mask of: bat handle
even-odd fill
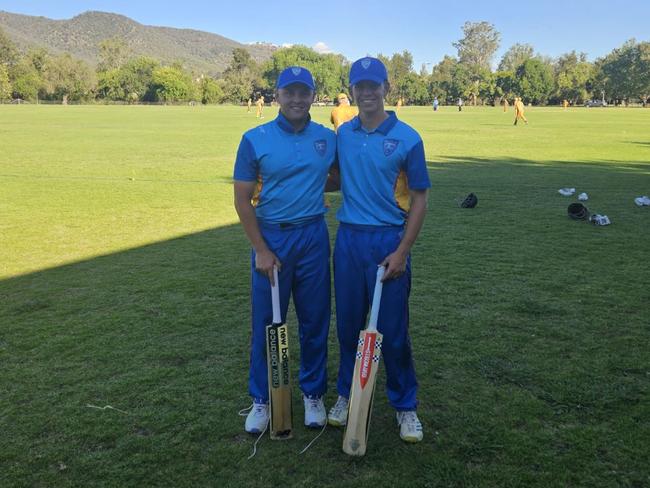
[[[370,317],[367,330],[372,331],[377,330],[377,323],[380,305],[383,286],[382,278],[383,278],[385,270],[385,266],[379,266],[377,270],[376,280],[373,297],[371,310]]]
[[[280,301],[279,294],[279,290],[278,269],[275,264],[273,268],[274,278],[274,284],[271,289],[272,301],[273,323],[277,324],[281,323]]]

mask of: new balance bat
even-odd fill
[[[278,271],[274,265],[274,285],[271,290],[272,299],[273,321],[266,329],[267,364],[268,374],[270,413],[270,439],[290,439],[292,435],[292,412],[291,389],[289,366],[289,348],[288,329],[286,324],[282,322],[280,308]]]
[[[376,380],[381,354],[382,334],[377,331],[377,321],[380,305],[383,285],[382,280],[385,270],[384,266],[378,268],[370,316],[367,328],[360,333],[349,400],[347,422],[343,442],[343,451],[349,455],[358,456],[363,456],[366,451],[371,414]]]

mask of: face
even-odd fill
[[[277,89],[276,98],[280,106],[282,114],[286,117],[289,122],[299,122],[305,120],[308,116],[311,105],[314,101],[315,93],[302,83],[293,83],[283,88]]]
[[[384,110],[384,98],[388,91],[388,82],[378,83],[368,80],[364,80],[352,86],[352,93],[355,101],[360,111],[363,112],[371,113]]]

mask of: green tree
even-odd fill
[[[524,62],[517,70],[516,74],[518,82],[518,91],[524,102],[531,102],[535,104],[545,104],[553,90],[554,84],[552,67],[540,59],[532,58]]]
[[[44,92],[44,82],[41,76],[34,66],[25,58],[23,58],[9,70],[9,76],[12,87],[13,97],[33,101],[38,99],[40,90]]]
[[[513,99],[518,89],[518,85],[515,73],[511,71],[499,71],[495,73],[495,82],[496,86],[495,93],[502,100],[504,98],[509,99]]]
[[[132,55],[132,51],[124,40],[116,37],[101,41],[98,46],[99,50],[99,62],[97,68],[98,73],[119,68],[125,64]]]
[[[474,73],[478,73],[480,69],[490,70],[492,60],[500,43],[500,34],[493,25],[484,21],[482,22],[466,22],[463,27],[464,37],[452,45],[458,50],[459,62],[465,64]]]
[[[18,52],[14,44],[4,32],[0,27],[0,65],[12,66],[18,62],[19,58]]]
[[[431,75],[429,79],[429,90],[432,96],[438,96],[440,101],[451,102],[453,97],[452,90],[453,78],[456,70],[456,66],[458,63],[457,59],[451,56],[445,55],[442,61],[433,67]]]
[[[555,68],[556,87],[557,89],[556,94],[558,101],[565,99],[569,100],[574,104],[587,99],[591,97],[590,88],[593,76],[593,65],[586,60],[586,54],[573,51],[559,57],[556,63]]]
[[[595,87],[606,94],[611,99],[619,99],[627,102],[631,99],[640,99],[646,106],[650,93],[650,42],[637,43],[633,38],[620,47],[615,49],[605,57],[596,61]]]
[[[0,64],[0,102],[4,101],[10,98],[12,93],[12,89],[11,84],[9,80],[9,76],[7,66]]]
[[[527,60],[534,57],[534,48],[529,44],[524,44],[516,43],[507,50],[502,57],[498,67],[498,71],[504,71],[515,72],[519,66],[523,64]]]
[[[212,78],[208,77],[202,77],[199,81],[199,91],[200,95],[201,103],[205,104],[209,104],[220,103],[224,100],[224,94],[223,90],[221,86],[217,81]]]
[[[231,62],[224,72],[223,75],[225,90],[224,96],[226,100],[235,103],[239,103],[251,97],[254,91],[258,90],[263,84],[261,77],[261,68],[246,49],[240,48],[236,48],[233,50]]]
[[[195,90],[190,75],[176,67],[168,66],[163,66],[155,69],[152,74],[152,88],[156,101],[169,102],[191,101],[195,96]]]
[[[88,99],[91,95],[96,86],[96,77],[94,71],[86,63],[81,60],[73,58],[70,54],[65,53],[59,56],[49,58],[44,70],[44,78],[47,94],[54,99],[67,103],[67,101]]]
[[[381,60],[387,68],[388,74],[388,80],[391,88],[386,98],[389,103],[395,104],[399,98],[405,98],[412,103],[408,91],[413,89],[415,80],[410,76],[413,72],[413,56],[409,51],[405,50],[401,53],[395,53],[389,58],[381,54],[377,54],[377,58]]]

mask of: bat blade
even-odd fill
[[[352,386],[351,385],[347,422],[343,442],[343,451],[349,455],[358,456],[363,456],[366,452],[370,421],[376,381],[381,353],[381,344],[383,337],[378,331],[371,332],[364,330],[360,334],[356,357]]]
[[[270,439],[279,440],[292,438],[292,410],[291,385],[289,367],[289,341],[287,325],[281,321],[280,315],[277,268],[274,269],[275,277],[275,285],[272,289],[273,311],[273,323],[266,327],[267,364],[268,374],[270,415]]]
[[[360,332],[348,407],[348,417],[343,442],[343,451],[349,455],[358,456],[363,456],[366,451],[375,386],[381,354],[383,335],[376,330],[383,285],[382,281],[385,269],[381,265],[377,271],[375,286],[370,317],[367,328]]]

